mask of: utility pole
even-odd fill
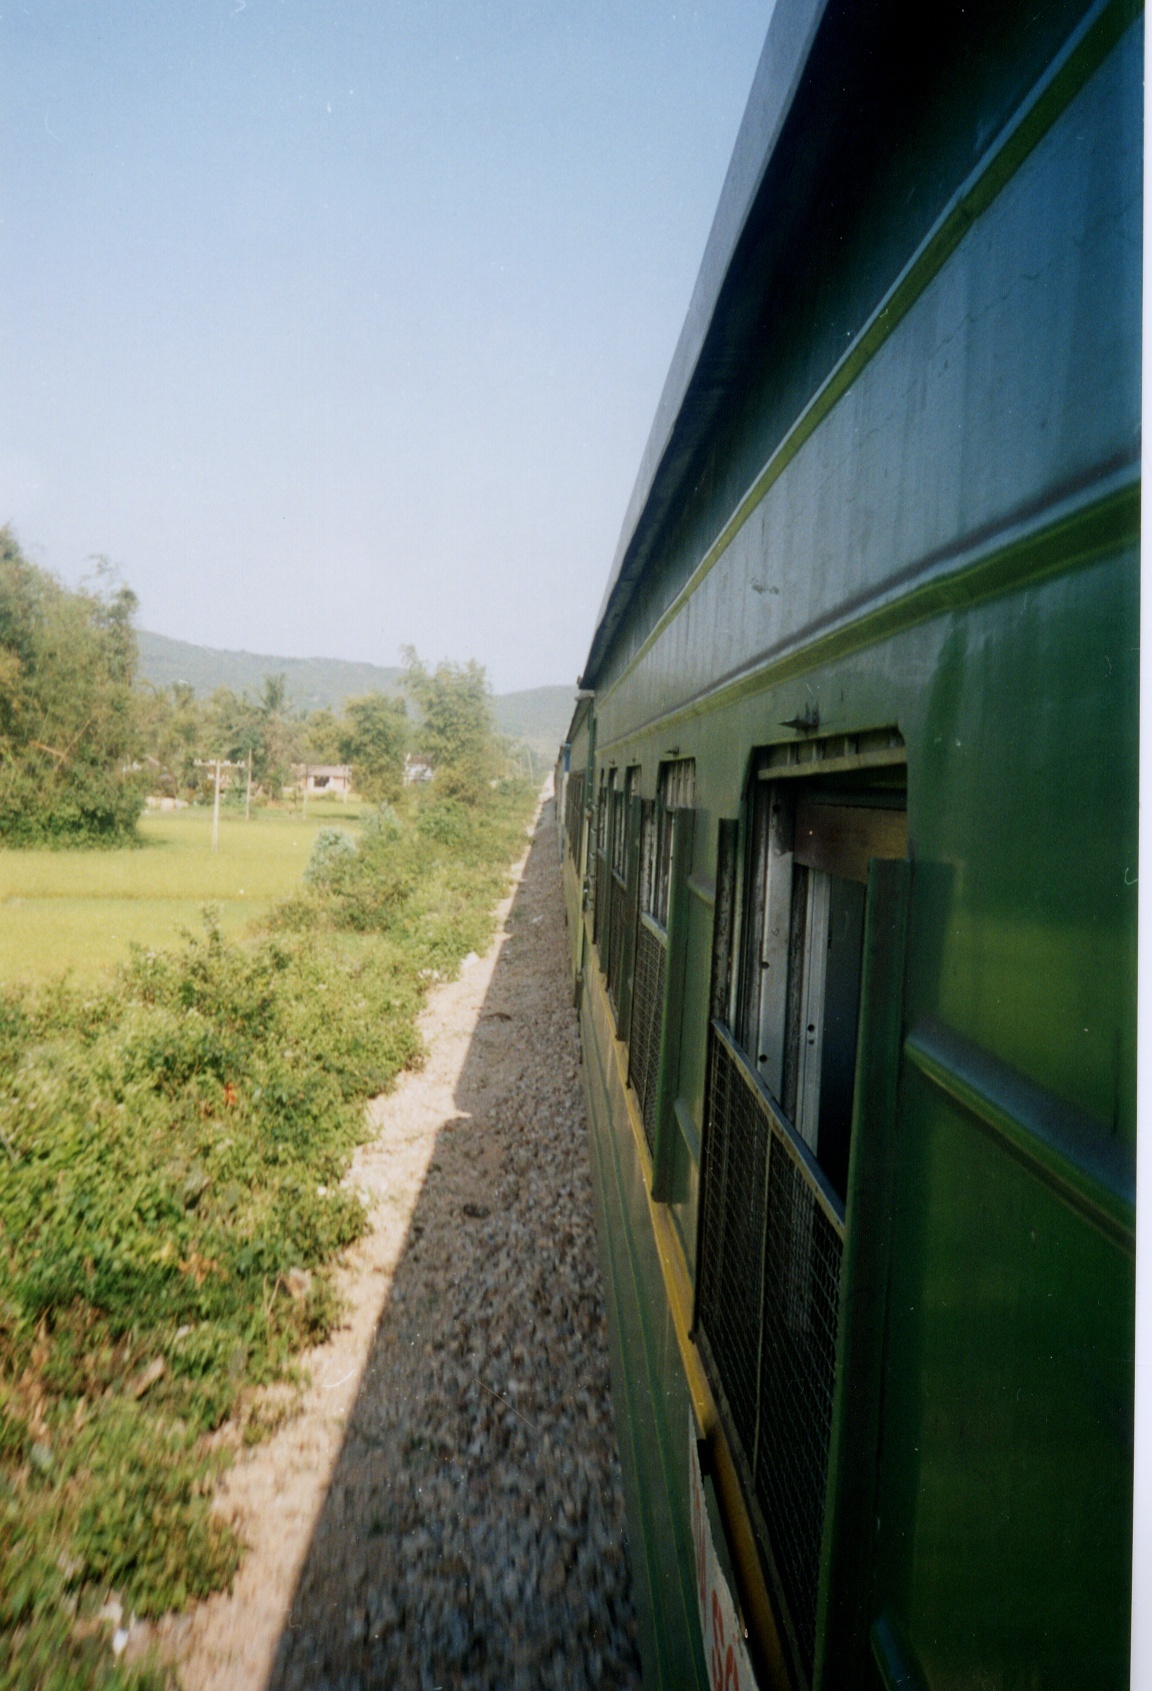
[[[205,768],[213,770],[214,795],[213,810],[212,841],[211,848],[214,854],[218,850],[222,769],[243,769],[243,763],[217,757],[204,760],[196,758],[195,763],[196,768]]]
[[[250,747],[247,762],[247,779],[246,798],[245,821],[250,820],[251,791],[252,781],[252,751]]]
[[[308,779],[308,766],[305,764],[304,769],[302,787],[302,818],[306,819],[307,809]]]

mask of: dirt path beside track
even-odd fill
[[[298,1415],[230,1471],[219,1500],[250,1547],[233,1591],[132,1640],[132,1653],[154,1640],[176,1661],[184,1691],[333,1691],[639,1687],[639,1675],[573,1009],[570,1004],[554,808],[547,801],[490,951],[432,994],[422,1020],[429,1061],[371,1107],[379,1135],[358,1153],[350,1178],[371,1199],[373,1227],[341,1271],[348,1323],[306,1360],[312,1378]]]

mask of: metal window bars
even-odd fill
[[[608,894],[606,865],[604,861],[609,795],[606,771],[601,771],[598,791],[590,816],[588,858],[589,904],[591,919],[593,944],[599,944],[603,920],[603,907]]]
[[[627,770],[622,787],[617,777],[614,781],[611,796],[612,811],[609,827],[608,857],[610,861],[608,893],[610,902],[607,926],[607,946],[604,961],[609,997],[618,1019],[622,1002],[623,972],[625,967],[630,924],[634,928],[636,916],[635,900],[629,896],[627,872],[629,819],[632,812],[631,802],[638,784],[639,768],[633,767]]]
[[[638,883],[639,914],[636,919],[635,959],[630,1020],[629,1081],[637,1097],[649,1151],[655,1152],[656,1110],[662,1027],[667,978],[667,927],[672,875],[673,820],[676,809],[691,809],[694,802],[695,760],[684,759],[661,766],[657,800],[641,802]]]
[[[601,968],[605,969],[610,935],[613,897],[611,870],[612,835],[617,805],[618,772],[614,769],[601,771],[599,798],[596,816],[595,873],[597,892],[593,926],[593,940],[599,952]]]
[[[722,1021],[711,1025],[698,1284],[698,1326],[703,1350],[754,1497],[754,1514],[804,1674],[811,1680],[833,1400],[844,1218],[842,1205],[807,1146],[782,1114]]]
[[[666,937],[646,914],[641,914],[637,926],[629,1062],[629,1081],[637,1097],[649,1151],[654,1153],[657,1092],[661,1031],[667,967]]]
[[[575,866],[579,869],[585,786],[585,776],[583,771],[570,771],[567,778],[564,825],[568,851]]]
[[[627,898],[627,890],[623,877],[617,875],[614,867],[608,874],[609,910],[608,914],[606,955],[604,960],[607,988],[614,1011],[618,1012],[621,965],[623,956]]]
[[[643,906],[663,930],[667,928],[672,876],[673,817],[676,810],[694,808],[695,759],[682,759],[661,766],[657,803],[655,809],[652,865],[648,883],[648,902]]]

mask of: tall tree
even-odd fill
[[[132,624],[137,602],[131,590],[110,580],[106,569],[96,590],[73,592],[25,558],[10,527],[0,528],[0,836],[12,840],[111,838],[131,831],[141,808],[144,781],[135,764],[140,747],[139,701],[134,686],[136,643]]]
[[[404,687],[419,712],[418,746],[432,764],[439,789],[446,794],[473,803],[501,770],[503,761],[491,707],[491,691],[484,668],[473,659],[465,664],[442,662],[432,672],[422,663],[413,647],[404,648]]]
[[[342,760],[352,765],[354,790],[363,797],[375,802],[394,799],[401,790],[405,758],[410,742],[410,725],[403,700],[376,692],[347,701],[338,741]]]
[[[206,754],[207,714],[190,684],[175,681],[169,688],[142,687],[139,697],[139,711],[142,739],[152,788],[172,796],[193,794],[201,784],[195,761]]]
[[[306,719],[305,755],[310,762],[324,764],[335,764],[345,760],[341,745],[344,724],[329,707],[321,707],[309,714]]]
[[[259,739],[254,756],[254,770],[263,785],[274,797],[291,777],[291,766],[302,750],[304,736],[300,720],[291,716],[286,677],[281,673],[264,676],[261,692],[256,704]]]

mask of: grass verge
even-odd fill
[[[118,1666],[109,1647],[116,1620],[161,1614],[230,1584],[243,1548],[210,1506],[214,1484],[231,1445],[219,1429],[259,1437],[261,1388],[292,1377],[296,1353],[327,1335],[337,1313],[329,1265],[367,1226],[361,1201],[340,1183],[364,1130],[364,1101],[421,1058],[415,1018],[430,981],[452,973],[468,950],[483,950],[536,796],[528,786],[504,784],[472,808],[426,795],[316,840],[303,890],[276,910],[272,930],[242,945],[228,942],[214,919],[179,951],[140,951],[99,989],[59,983],[7,990],[0,1004],[0,1684],[31,1691],[162,1683],[153,1671]]]

